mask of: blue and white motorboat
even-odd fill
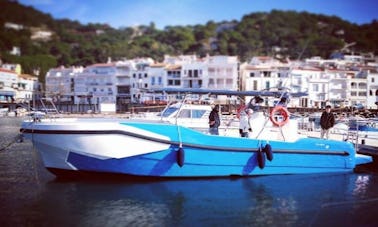
[[[40,153],[45,167],[57,175],[68,173],[105,173],[137,176],[182,178],[189,177],[255,176],[260,175],[352,172],[356,165],[371,162],[371,157],[356,154],[353,144],[349,142],[318,139],[291,135],[289,139],[269,138],[244,138],[232,136],[211,135],[180,125],[153,120],[120,119],[112,118],[57,118],[53,119],[30,119],[23,122],[20,131],[26,138],[31,140],[34,146]],[[282,134],[285,130],[277,130]]]
[[[335,131],[341,132],[345,134],[354,134],[361,138],[367,138],[371,139],[378,140],[378,119],[374,118],[351,117],[337,124],[333,127],[337,130]]]
[[[352,130],[366,132],[374,132],[378,133],[378,120],[376,119],[350,119],[349,122],[349,129]]]

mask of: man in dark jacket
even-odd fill
[[[219,131],[218,129],[220,125],[219,108],[219,107],[220,106],[216,105],[211,112],[209,116],[209,133],[215,135],[219,135]]]
[[[331,106],[329,105],[327,105],[325,110],[322,114],[320,119],[321,131],[321,138],[324,138],[329,139],[329,129],[333,127],[335,123],[335,119],[334,115],[331,111]]]

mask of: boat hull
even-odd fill
[[[355,152],[352,144],[347,142],[315,139],[311,138],[302,138],[294,142],[258,140],[254,139],[208,135],[184,127],[167,124],[162,124],[128,121],[114,121],[104,123],[76,120],[69,124],[61,122],[24,123],[21,130],[26,137],[32,140],[34,145],[41,155],[45,167],[54,171],[58,170],[78,172],[90,172],[159,177],[211,177],[263,175],[347,172],[352,172],[356,164]],[[263,148],[268,144],[272,147],[273,158],[271,161],[267,160],[267,154]]]

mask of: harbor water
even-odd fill
[[[16,142],[20,124],[22,119],[15,117],[1,117],[0,122],[0,226],[133,226],[378,226],[378,174],[374,172],[339,174],[266,176],[262,177],[170,180],[134,179],[127,178],[119,179],[105,177],[78,179],[58,179],[44,168],[39,155],[34,149],[31,141]]]

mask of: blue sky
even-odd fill
[[[313,13],[339,17],[350,22],[360,24],[369,23],[374,19],[378,19],[378,0],[18,0],[21,4],[33,7],[43,12],[51,14],[54,18],[59,19],[66,18],[79,21],[83,24],[92,23],[106,23],[115,28],[142,25],[148,25],[153,21],[158,29],[163,29],[165,26],[206,24],[210,20],[217,22],[233,20],[240,21],[244,15],[256,12],[269,12],[273,9],[282,10],[294,10],[300,12],[305,11]]]

